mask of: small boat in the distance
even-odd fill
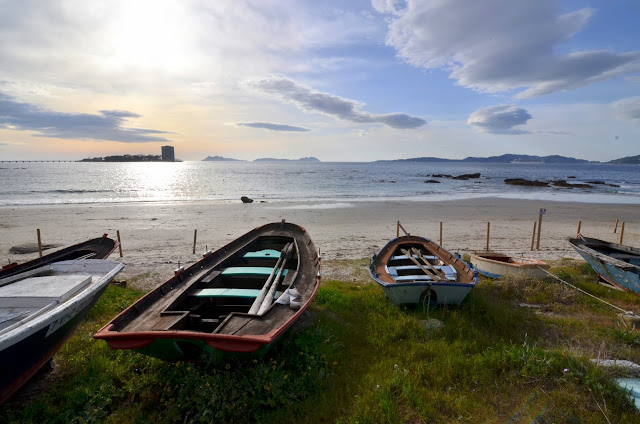
[[[427,238],[409,235],[405,235],[391,240],[373,257],[369,270],[371,277],[382,287],[385,294],[396,305],[428,302],[434,304],[459,304],[477,283],[477,274],[461,259]]]
[[[91,239],[62,249],[33,260],[20,264],[13,264],[5,265],[0,272],[0,278],[4,278],[49,264],[56,262],[62,261],[82,259],[105,259],[118,247],[118,243],[104,234],[102,237]]]
[[[491,278],[498,278],[508,275],[517,275],[540,279],[547,277],[545,270],[549,270],[549,265],[540,260],[515,257],[496,252],[488,251],[476,252],[470,255],[470,263],[477,269],[479,273]]]
[[[57,262],[0,279],[0,404],[4,402],[44,365],[48,362],[61,346],[70,336],[104,291],[112,279],[123,269],[124,265],[118,262],[98,259],[83,259]]]
[[[580,255],[589,263],[602,279],[622,289],[640,294],[640,249],[597,239],[579,235],[575,238],[569,238],[569,242]]]
[[[273,344],[302,314],[314,297],[319,287],[321,266],[319,252],[306,230],[300,226],[282,221],[258,227],[214,252],[206,252],[203,258],[188,268],[176,270],[176,275],[137,301],[97,332],[94,337],[106,341],[112,348],[133,350],[165,360],[198,360],[203,354],[214,360],[219,360],[230,354],[240,359],[263,355]]]

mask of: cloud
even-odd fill
[[[283,101],[294,104],[302,110],[313,112],[317,112],[344,120],[359,123],[381,123],[390,127],[398,129],[417,128],[427,123],[424,119],[402,113],[380,114],[371,114],[360,110],[363,104],[356,101],[342,98],[334,95],[313,90],[296,82],[291,79],[282,77],[271,77],[267,78],[248,81],[247,86],[267,94],[278,98]]]
[[[100,114],[72,113],[65,113],[48,110],[37,105],[17,101],[5,94],[0,93],[0,128],[36,132],[35,136],[68,139],[86,139],[116,141],[124,143],[169,141],[165,138],[151,134],[166,134],[168,132],[150,129],[130,128],[123,127],[128,118],[137,118],[141,116],[131,112],[120,110],[101,110]]]
[[[241,126],[256,128],[260,128],[269,130],[273,131],[296,132],[307,132],[312,130],[303,127],[299,127],[281,124],[270,123],[258,122],[254,122],[250,123],[236,123],[236,125]]]
[[[513,105],[497,105],[476,110],[468,117],[467,124],[475,127],[482,132],[494,134],[527,134],[531,132],[512,128],[526,123],[532,117],[525,109],[519,108]]]
[[[640,123],[640,96],[636,96],[619,100],[611,104],[612,109],[613,108],[615,114],[618,118],[631,121],[635,123]]]
[[[459,85],[486,92],[499,92],[525,88],[517,97],[535,97],[575,88],[640,70],[640,51],[619,53],[607,50],[579,51],[563,54],[558,52],[559,48],[585,27],[594,12],[590,7],[563,14],[559,11],[561,6],[557,0],[542,0],[521,2],[510,0],[492,0],[463,3],[447,0],[437,2],[410,0],[403,2],[391,0],[374,0],[373,5],[379,12],[387,14],[389,22],[386,44],[396,49],[398,56],[414,66],[430,69],[442,68],[450,71],[450,75]]]

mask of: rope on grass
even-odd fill
[[[575,286],[565,281],[559,277],[538,266],[538,268],[559,281],[597,300],[611,307],[620,311],[625,314],[635,315],[633,311],[627,311],[602,299]]]

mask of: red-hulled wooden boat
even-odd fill
[[[177,270],[175,276],[133,304],[96,333],[95,338],[105,340],[112,348],[133,350],[165,360],[198,360],[202,354],[218,359],[229,354],[254,357],[262,355],[299,318],[315,296],[320,283],[321,267],[319,252],[304,227],[282,221],[258,227],[216,251],[206,253],[202,259],[186,269]]]

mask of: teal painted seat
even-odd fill
[[[270,258],[277,259],[280,257],[281,253],[280,251],[272,249],[266,249],[252,252],[248,252],[243,255],[244,258],[264,258],[268,259]]]
[[[227,288],[204,288],[196,291],[193,295],[197,297],[205,297],[228,298],[232,297],[237,298],[256,298],[261,290],[259,289],[249,289]],[[279,296],[281,292],[276,292],[275,297]]]
[[[274,269],[271,267],[230,267],[225,269],[222,273],[222,275],[231,276],[242,276],[240,275],[249,276],[269,276]],[[282,277],[286,275],[288,271],[286,268],[282,273]]]

